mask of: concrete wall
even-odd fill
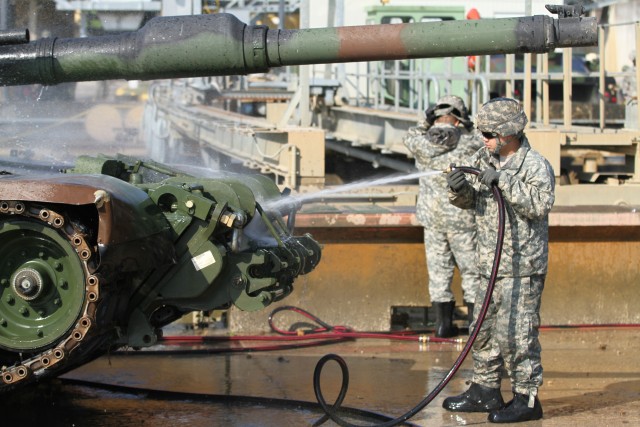
[[[260,312],[246,313],[232,309],[229,316],[231,331],[238,333],[257,333],[269,331],[267,320],[273,308],[279,305],[297,306],[312,313],[331,325],[345,325],[361,331],[390,330],[392,306],[430,306],[427,289],[427,276],[421,227],[399,227],[395,228],[319,228],[297,231],[310,231],[324,246],[322,259],[317,269],[308,275],[297,280],[294,292],[282,302]],[[640,323],[640,228],[628,226],[598,226],[592,227],[558,226],[550,229],[550,267],[544,291],[541,316],[543,325],[603,324],[612,323]],[[283,327],[306,319],[296,315],[278,315],[278,324]],[[456,274],[454,286],[458,304],[462,304],[459,278]]]

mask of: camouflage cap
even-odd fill
[[[436,117],[451,115],[455,117],[462,122],[466,127],[470,122],[468,112],[463,100],[459,97],[454,95],[448,95],[442,97],[437,101],[434,112]]]
[[[520,102],[511,98],[494,98],[483,105],[480,109],[476,117],[476,126],[482,132],[494,132],[501,136],[505,136],[516,135],[522,132],[528,122],[526,115]]]

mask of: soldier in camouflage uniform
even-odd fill
[[[490,412],[489,421],[500,423],[516,422],[540,419],[543,415],[537,392],[542,383],[541,349],[538,337],[540,301],[548,266],[548,215],[554,202],[554,173],[548,161],[531,147],[523,131],[528,120],[519,102],[508,98],[496,98],[485,104],[477,114],[476,125],[482,133],[485,146],[470,159],[470,165],[482,171],[469,182],[462,171],[454,170],[447,175],[451,203],[463,209],[475,209],[478,232],[478,261],[483,284],[477,295],[476,304],[482,303],[491,271],[497,238],[498,208],[490,188],[495,184],[504,196],[506,210],[504,244],[493,297],[473,348],[474,371],[473,382],[465,393],[445,399],[443,407],[448,410],[470,412]],[[513,399],[505,407],[500,391],[500,372],[502,367],[506,368],[513,389]]]
[[[475,263],[475,243],[476,239],[475,214],[471,211],[463,211],[451,205],[448,200],[446,178],[443,173],[420,178],[420,189],[416,209],[417,218],[424,227],[424,238],[429,280],[429,292],[432,305],[436,313],[436,337],[450,337],[459,334],[452,322],[455,303],[451,287],[455,265],[459,267],[461,273],[463,296],[468,308],[470,323],[473,318],[473,307],[476,291],[479,285],[479,276]],[[483,145],[478,131],[472,131],[474,125],[469,119],[467,110],[462,99],[456,96],[445,96],[426,112],[426,119],[410,129],[403,142],[415,158],[417,168],[422,171],[437,170],[444,170],[452,163],[465,163],[468,158]]]
[[[625,105],[625,114],[624,127],[627,128],[637,129],[639,127],[638,118],[638,103],[636,75],[636,51],[634,50],[630,53],[629,58],[633,65],[629,67],[625,65],[622,69],[623,72],[630,73],[623,78],[620,89],[621,90]]]
[[[629,58],[633,65],[630,67],[625,65],[621,70],[630,74],[624,77],[621,84],[620,88],[626,104],[628,104],[634,101],[637,101],[637,89],[635,72],[636,70],[636,51],[634,50],[629,53]]]

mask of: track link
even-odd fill
[[[84,296],[80,313],[72,327],[55,342],[44,349],[23,359],[23,353],[16,352],[16,362],[11,366],[3,366],[0,371],[0,390],[31,382],[37,379],[49,376],[73,364],[75,354],[80,353],[79,357],[84,357],[83,352],[78,351],[83,345],[89,347],[95,344],[90,341],[99,335],[96,333],[97,325],[96,313],[101,296],[101,280],[99,276],[91,273],[90,262],[97,254],[87,240],[88,236],[61,213],[40,205],[18,201],[0,201],[0,221],[17,217],[21,217],[38,222],[45,226],[55,229],[71,246],[75,251],[82,266],[84,281]]]

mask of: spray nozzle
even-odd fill
[[[456,169],[456,165],[455,163],[451,163],[447,168],[443,170],[443,173],[447,174],[451,172]]]

